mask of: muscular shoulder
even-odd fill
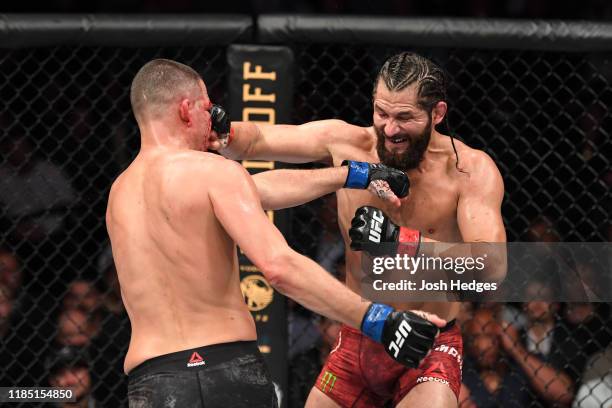
[[[186,214],[209,214],[208,211],[215,206],[215,202],[224,202],[224,198],[237,196],[243,197],[246,192],[254,191],[253,183],[247,172],[241,164],[218,155],[200,152],[190,152],[167,159],[163,166],[166,170],[159,184],[160,204],[169,211],[180,212]],[[150,190],[154,191],[159,187],[153,183]]]
[[[215,154],[204,152],[191,151],[187,152],[183,152],[164,158],[161,166],[164,170],[164,175],[167,180],[175,179],[184,183],[198,185],[200,189],[204,189],[210,186],[221,184],[234,179],[243,177],[245,172],[244,168],[238,163],[234,161]]]
[[[496,164],[492,158],[486,152],[471,147],[460,141],[455,140],[455,144],[459,158],[459,169],[465,177],[464,180],[465,187],[472,188],[476,186],[487,186],[493,188],[500,188],[503,192],[503,180]],[[454,152],[451,158],[453,168],[455,168],[456,159]]]
[[[485,152],[481,150],[475,149],[463,144],[463,149],[457,149],[459,156],[459,165],[462,169],[476,173],[482,173],[493,172],[500,173],[493,159]]]

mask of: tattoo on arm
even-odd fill
[[[370,192],[374,194],[380,198],[384,200],[388,199],[394,195],[389,185],[386,181],[380,180],[374,180],[369,184],[368,189]]]

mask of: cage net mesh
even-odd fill
[[[0,149],[0,385],[47,386],[59,380],[66,366],[85,368],[90,374],[92,397],[102,406],[126,406],[126,379],[121,368],[131,332],[120,297],[103,221],[110,182],[126,167],[138,149],[138,131],[129,104],[129,86],[134,75],[143,64],[154,57],[172,58],[195,68],[204,77],[212,101],[227,104],[225,48],[165,48],[56,47],[6,50],[0,55],[0,94],[2,98]],[[490,155],[498,165],[505,182],[503,213],[509,241],[609,241],[611,237],[611,147],[612,65],[609,54],[451,49],[416,50],[444,67],[449,75],[449,129],[441,129]],[[533,406],[609,406],[612,402],[609,304],[559,304],[531,302],[527,304],[464,304],[458,318],[464,339],[462,406]],[[326,44],[294,46],[296,65],[293,123],[333,118],[364,126],[371,124],[373,79],[385,59],[400,49]],[[302,406],[337,336],[339,324],[317,316],[289,302],[289,407]],[[291,211],[290,244],[340,278],[344,274],[343,246],[336,219],[335,197],[327,196]],[[544,321],[551,321],[544,334],[533,327]]]

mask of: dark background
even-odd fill
[[[434,0],[299,0],[292,1],[272,0],[233,0],[215,1],[193,0],[93,0],[85,2],[77,0],[56,0],[41,2],[32,0],[1,2],[0,12],[17,12],[36,13],[40,12],[81,13],[225,13],[257,14],[271,13],[363,14],[372,15],[478,17],[489,18],[545,18],[574,20],[581,19],[609,21],[612,16],[612,2],[604,0],[565,1],[543,0],[459,0],[454,1]]]

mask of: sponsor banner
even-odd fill
[[[380,302],[465,301],[522,302],[537,300],[552,302],[612,302],[612,243],[547,243],[513,242],[509,243],[421,243],[417,255],[410,255],[396,244],[369,244],[362,253],[361,283],[362,295],[367,299]]]
[[[228,48],[227,57],[230,69],[229,73],[230,115],[232,120],[257,122],[273,124],[290,122],[293,86],[293,54],[288,47],[250,45],[233,45]],[[244,254],[240,253],[240,268],[241,288],[246,302],[256,323],[259,347],[270,370],[281,406],[286,407],[287,394],[288,344],[286,305],[285,298],[271,287],[261,273]],[[288,211],[267,211],[268,217],[286,237],[288,230]],[[252,174],[277,168],[277,163],[270,161],[252,161],[246,160],[241,163]]]

